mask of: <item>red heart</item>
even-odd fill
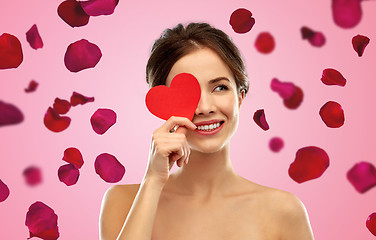
[[[23,60],[23,56],[21,44],[17,37],[14,36],[6,33],[5,33],[0,36],[0,69],[3,69],[16,68],[21,64]]]
[[[149,111],[156,116],[162,119],[166,120],[173,116],[186,117],[192,121],[194,114],[200,99],[201,91],[199,83],[195,77],[191,74],[186,73],[182,73],[175,76],[172,80],[170,87],[163,85],[159,85],[154,87],[149,90],[147,94],[145,99],[146,105]]]

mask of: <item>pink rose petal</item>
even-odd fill
[[[358,34],[352,38],[352,42],[353,48],[358,54],[359,58],[360,57],[362,56],[365,49],[368,44],[369,44],[370,40],[367,36],[360,35]]]
[[[49,107],[44,116],[44,125],[50,130],[54,132],[60,132],[64,130],[69,127],[71,120],[69,117],[65,116],[61,117],[58,113],[57,114],[53,108]]]
[[[64,155],[62,159],[67,162],[73,164],[75,168],[80,169],[84,163],[83,158],[81,153],[77,148],[71,147],[69,148],[68,148],[64,151]]]
[[[289,175],[292,179],[298,183],[300,183],[320,177],[325,171],[329,166],[329,158],[327,154],[323,149],[314,146],[305,147],[300,149],[296,152],[295,161],[291,163],[288,171]]]
[[[0,127],[3,126],[16,124],[20,123],[24,120],[24,116],[20,109],[14,105],[12,104],[6,103],[0,100]]]
[[[376,212],[375,212],[371,214],[370,214],[367,219],[366,222],[366,226],[371,233],[375,236],[376,236]]]
[[[0,179],[0,202],[1,202],[5,201],[8,197],[10,193],[10,191],[7,185]]]
[[[38,31],[36,24],[34,24],[28,31],[26,34],[26,38],[32,48],[35,49],[42,48],[43,46],[43,42]]]
[[[264,109],[259,109],[261,110],[257,110],[254,114],[253,119],[257,125],[261,127],[265,131],[269,129],[269,126],[266,120],[265,114],[264,113]]]
[[[352,28],[356,26],[360,21],[362,17],[361,0],[332,0],[332,11],[333,19],[336,25],[342,28]]]
[[[323,46],[325,44],[326,40],[325,35],[324,37],[323,33],[314,31],[307,27],[302,27],[301,30],[302,38],[304,39],[308,39],[308,40],[312,46],[319,47]]]
[[[82,70],[95,67],[99,61],[101,59],[102,55],[101,51],[98,46],[92,43],[85,39],[80,40],[75,42],[69,45],[65,53],[64,62],[67,69],[72,72],[78,72]]]
[[[34,92],[37,88],[39,84],[34,80],[31,80],[29,83],[28,87],[26,89],[25,87],[25,92],[27,93]]]
[[[87,14],[91,16],[110,15],[113,13],[118,2],[119,1],[113,0],[89,0],[87,1],[81,1],[80,3],[83,9]]]
[[[59,180],[69,186],[76,184],[78,180],[80,173],[78,169],[72,164],[69,163],[60,167],[58,170],[58,176]]]
[[[55,214],[54,210],[42,202],[38,201],[30,206],[28,211],[26,215],[25,225],[29,228],[30,238],[37,237],[46,240],[55,240],[59,238],[59,233],[57,223],[58,216]]]
[[[90,119],[91,124],[94,131],[98,134],[104,134],[110,127],[116,123],[116,114],[113,110],[109,109],[98,109],[92,116]]]
[[[346,80],[340,72],[334,69],[328,68],[324,70],[323,71],[321,80],[324,84],[328,85],[332,85],[345,86],[346,82]]]
[[[53,106],[53,109],[57,112],[55,113],[61,114],[65,114],[69,111],[71,107],[71,103],[69,101],[58,98],[55,98]]]
[[[282,82],[277,79],[278,78],[273,78],[271,84],[271,89],[279,94],[283,99],[287,99],[291,98],[296,90],[296,88],[294,84],[290,82]]]
[[[248,10],[243,8],[239,8],[232,13],[230,17],[230,21],[229,22],[233,29],[236,33],[246,33],[250,31],[255,23],[255,19],[252,17],[252,13]]]
[[[22,63],[23,59],[23,54],[21,44],[17,37],[7,33],[5,33],[0,36],[0,69],[3,69],[16,68]]]
[[[257,50],[261,53],[267,54],[272,52],[274,50],[275,46],[275,41],[273,36],[268,32],[261,32],[257,37],[255,42],[255,46]]]
[[[336,102],[332,101],[328,101],[327,103],[322,106],[319,112],[320,115],[323,121],[326,125],[327,126],[331,128],[337,128],[341,127],[344,123],[345,119],[344,118],[344,112],[340,104]]]
[[[88,102],[93,102],[95,100],[94,97],[89,97],[83,96],[83,95],[76,92],[73,92],[73,93],[70,99],[70,102],[72,106],[75,106],[79,104],[83,105],[84,104]]]
[[[75,0],[66,0],[60,4],[57,11],[60,18],[64,20],[66,23],[72,27],[80,27],[88,24],[90,16],[86,14],[86,13],[82,8],[81,3]]]
[[[269,144],[269,148],[274,152],[278,152],[283,148],[284,144],[283,140],[279,137],[272,137],[274,138],[270,139]]]
[[[301,88],[297,86],[295,86],[295,90],[293,94],[290,98],[284,100],[283,102],[285,106],[289,109],[297,109],[301,104],[303,100],[303,96],[304,96],[303,92]]]
[[[96,157],[95,164],[94,163],[96,173],[105,181],[109,183],[115,183],[120,181],[123,177],[125,173],[125,168],[116,158],[116,157],[110,154],[106,153],[103,153]]]
[[[360,162],[356,164],[347,172],[347,178],[354,187],[359,193],[364,193],[376,186],[376,169],[371,163],[367,162]]]
[[[42,175],[40,167],[30,166],[23,171],[23,175],[25,179],[27,185],[31,186],[35,186],[41,183],[42,181]]]

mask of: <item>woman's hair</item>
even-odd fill
[[[249,88],[247,74],[243,60],[238,49],[234,44],[229,36],[222,31],[213,27],[206,23],[191,23],[184,27],[181,23],[171,29],[167,29],[162,33],[161,37],[154,42],[146,68],[146,80],[150,87],[153,87],[159,85],[164,85],[168,75],[172,67],[179,59],[195,50],[206,47],[210,48],[216,52],[228,66],[234,75],[238,91],[247,93]]]

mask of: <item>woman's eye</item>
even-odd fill
[[[228,87],[224,85],[220,85],[218,86],[213,90],[216,91],[228,90]]]

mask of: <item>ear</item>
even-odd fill
[[[244,100],[245,94],[245,90],[242,90],[238,95],[239,107],[239,109],[241,105],[243,100]]]

